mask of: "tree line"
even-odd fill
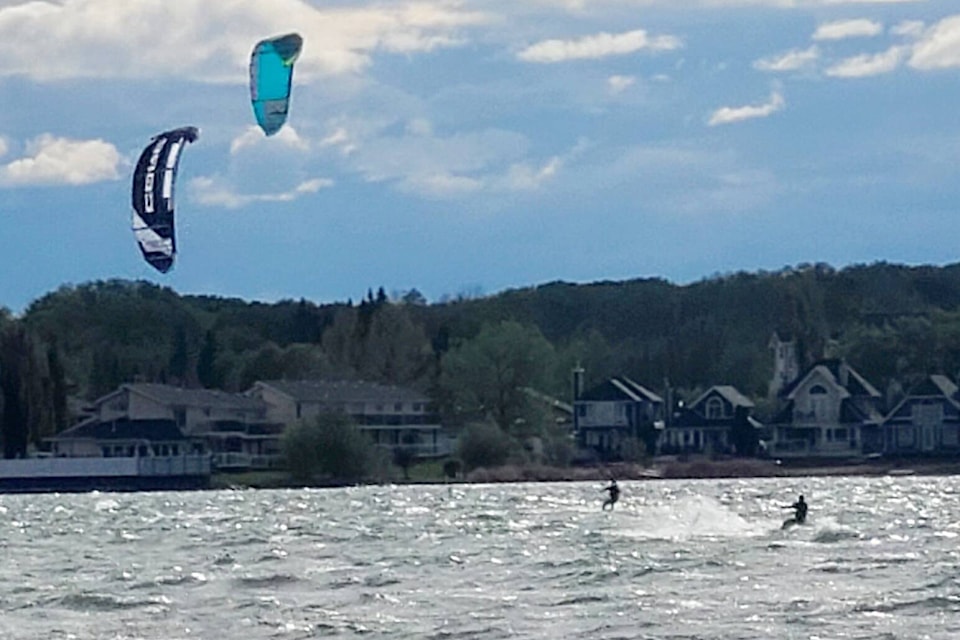
[[[430,304],[417,290],[388,294],[382,288],[369,290],[357,301],[318,304],[302,299],[265,303],[213,296],[180,295],[172,289],[143,281],[107,280],[62,287],[32,302],[20,317],[0,311],[0,395],[4,456],[20,456],[29,442],[37,442],[69,425],[68,399],[94,399],[126,382],[139,381],[243,391],[258,379],[352,378],[413,387],[431,395],[449,423],[486,421],[517,437],[551,428],[549,419],[525,388],[570,401],[572,368],[583,366],[588,387],[612,375],[626,375],[659,392],[669,384],[677,398],[692,396],[713,384],[732,384],[762,404],[773,369],[768,341],[774,330],[797,341],[802,366],[824,356],[844,357],[878,388],[907,387],[931,372],[956,376],[960,369],[960,265],[912,267],[879,263],[836,269],[824,264],[805,264],[768,272],[718,274],[684,286],[655,278],[576,284],[556,282],[484,296],[461,297]]]

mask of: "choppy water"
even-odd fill
[[[908,639],[960,638],[960,477],[898,478],[622,482],[623,494],[615,512],[601,512],[601,483],[371,487],[331,490],[0,496],[0,638],[7,640],[61,639],[302,638],[327,637],[441,638]],[[781,531],[782,505],[801,491],[811,505],[809,525]]]

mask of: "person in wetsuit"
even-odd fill
[[[808,506],[804,499],[804,495],[800,495],[797,501],[791,505],[782,507],[786,509],[794,509],[795,511],[794,520],[796,524],[804,524],[807,516]]]
[[[609,498],[603,502],[602,509],[605,511],[608,505],[612,510],[616,502],[618,501],[620,492],[619,488],[615,479],[611,479],[611,484],[602,491],[609,491]]]

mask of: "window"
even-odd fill
[[[708,399],[706,403],[706,418],[712,420],[720,419],[725,417],[725,408],[723,400],[720,398],[715,396]]]
[[[403,403],[394,403],[394,410],[397,412],[401,412],[403,409]]]

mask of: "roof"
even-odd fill
[[[176,425],[173,420],[156,419],[152,420],[130,420],[126,418],[102,422],[94,418],[82,422],[54,436],[50,440],[88,439],[103,440],[141,440],[162,441],[183,440],[187,439]]]
[[[147,397],[165,405],[180,406],[189,406],[216,409],[229,409],[253,411],[264,410],[266,405],[260,400],[240,394],[210,389],[192,389],[154,383],[127,383],[120,388]]]
[[[541,402],[562,413],[572,415],[574,411],[573,406],[548,394],[541,392],[529,387],[524,387],[523,390],[528,396],[537,401]]]
[[[753,402],[731,385],[716,385],[709,388],[694,401],[690,406],[697,406],[703,401],[712,393],[716,392],[729,402],[734,407],[743,407],[752,408],[755,406]]]
[[[637,402],[664,403],[662,398],[643,386],[624,376],[612,377],[582,394],[577,401],[605,401],[630,400]]]
[[[902,407],[919,399],[934,398],[942,398],[947,402],[955,407],[960,408],[960,399],[957,398],[958,386],[946,376],[941,374],[932,374],[916,385],[899,401],[886,417],[884,421],[891,421],[898,417]]]
[[[853,396],[867,396],[879,398],[883,395],[867,381],[847,363],[840,359],[825,359],[814,362],[804,373],[782,390],[781,395],[788,398],[792,398],[794,392],[815,370],[823,373],[837,385]]]
[[[297,381],[278,380],[274,381],[259,381],[255,384],[272,388],[300,402],[311,403],[374,402],[386,403],[397,402],[430,403],[429,397],[417,391],[407,388],[364,381],[328,380],[301,380]]]

